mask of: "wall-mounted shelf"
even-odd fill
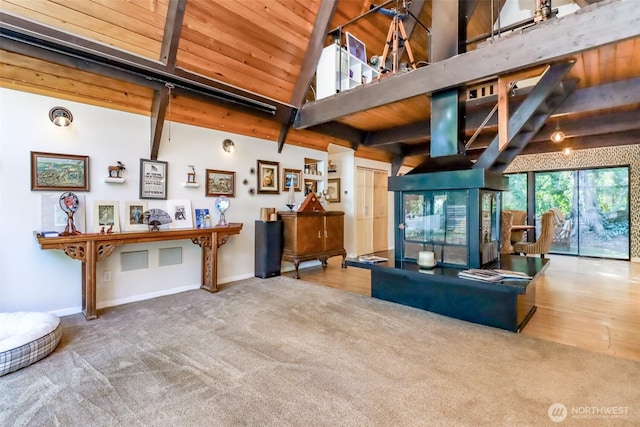
[[[325,162],[317,159],[305,158],[304,161],[303,175],[304,187],[304,193],[307,194],[311,191],[315,194],[324,189],[324,184],[326,176],[325,167]]]
[[[199,183],[185,182],[182,184],[184,188],[185,187],[197,188],[201,185]]]
[[[104,180],[104,182],[110,183],[121,184],[125,182],[125,180],[124,178],[114,177],[105,177]]]

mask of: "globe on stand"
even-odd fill
[[[219,211],[220,215],[219,220],[215,227],[223,227],[228,226],[225,216],[225,212],[227,211],[230,206],[230,200],[225,196],[218,196],[215,201],[215,208]]]

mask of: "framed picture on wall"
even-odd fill
[[[49,191],[53,190],[72,191],[89,191],[89,183],[88,179],[89,169],[89,156],[46,153],[42,152],[31,152],[31,190],[45,190]]]
[[[150,199],[167,200],[167,175],[168,163],[164,161],[141,159],[140,162],[140,199]]]
[[[103,234],[106,233],[112,233],[120,232],[119,211],[119,205],[118,201],[94,201],[94,232]]]
[[[334,178],[328,179],[327,190],[327,201],[332,202],[340,202],[340,178]]]
[[[279,162],[275,162],[259,160],[257,162],[257,183],[258,193],[265,194],[279,194]]]
[[[218,170],[206,169],[206,177],[205,196],[211,197],[220,196],[235,197],[235,172],[233,172]]]
[[[294,190],[298,192],[301,191],[301,178],[302,170],[297,169],[293,169],[283,168],[283,179],[282,192],[288,192],[291,182],[293,182]]]

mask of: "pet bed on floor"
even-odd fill
[[[10,373],[34,363],[49,355],[59,344],[62,334],[60,320],[56,315],[37,312],[15,312],[13,313],[0,313],[0,376]]]

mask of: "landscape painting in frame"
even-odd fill
[[[46,153],[42,152],[31,152],[31,190],[38,190],[86,191],[89,191],[88,175],[89,171],[88,168],[89,156]]]
[[[205,195],[209,197],[221,196],[234,197],[235,195],[235,172],[231,172],[227,171],[206,169],[206,182]]]

